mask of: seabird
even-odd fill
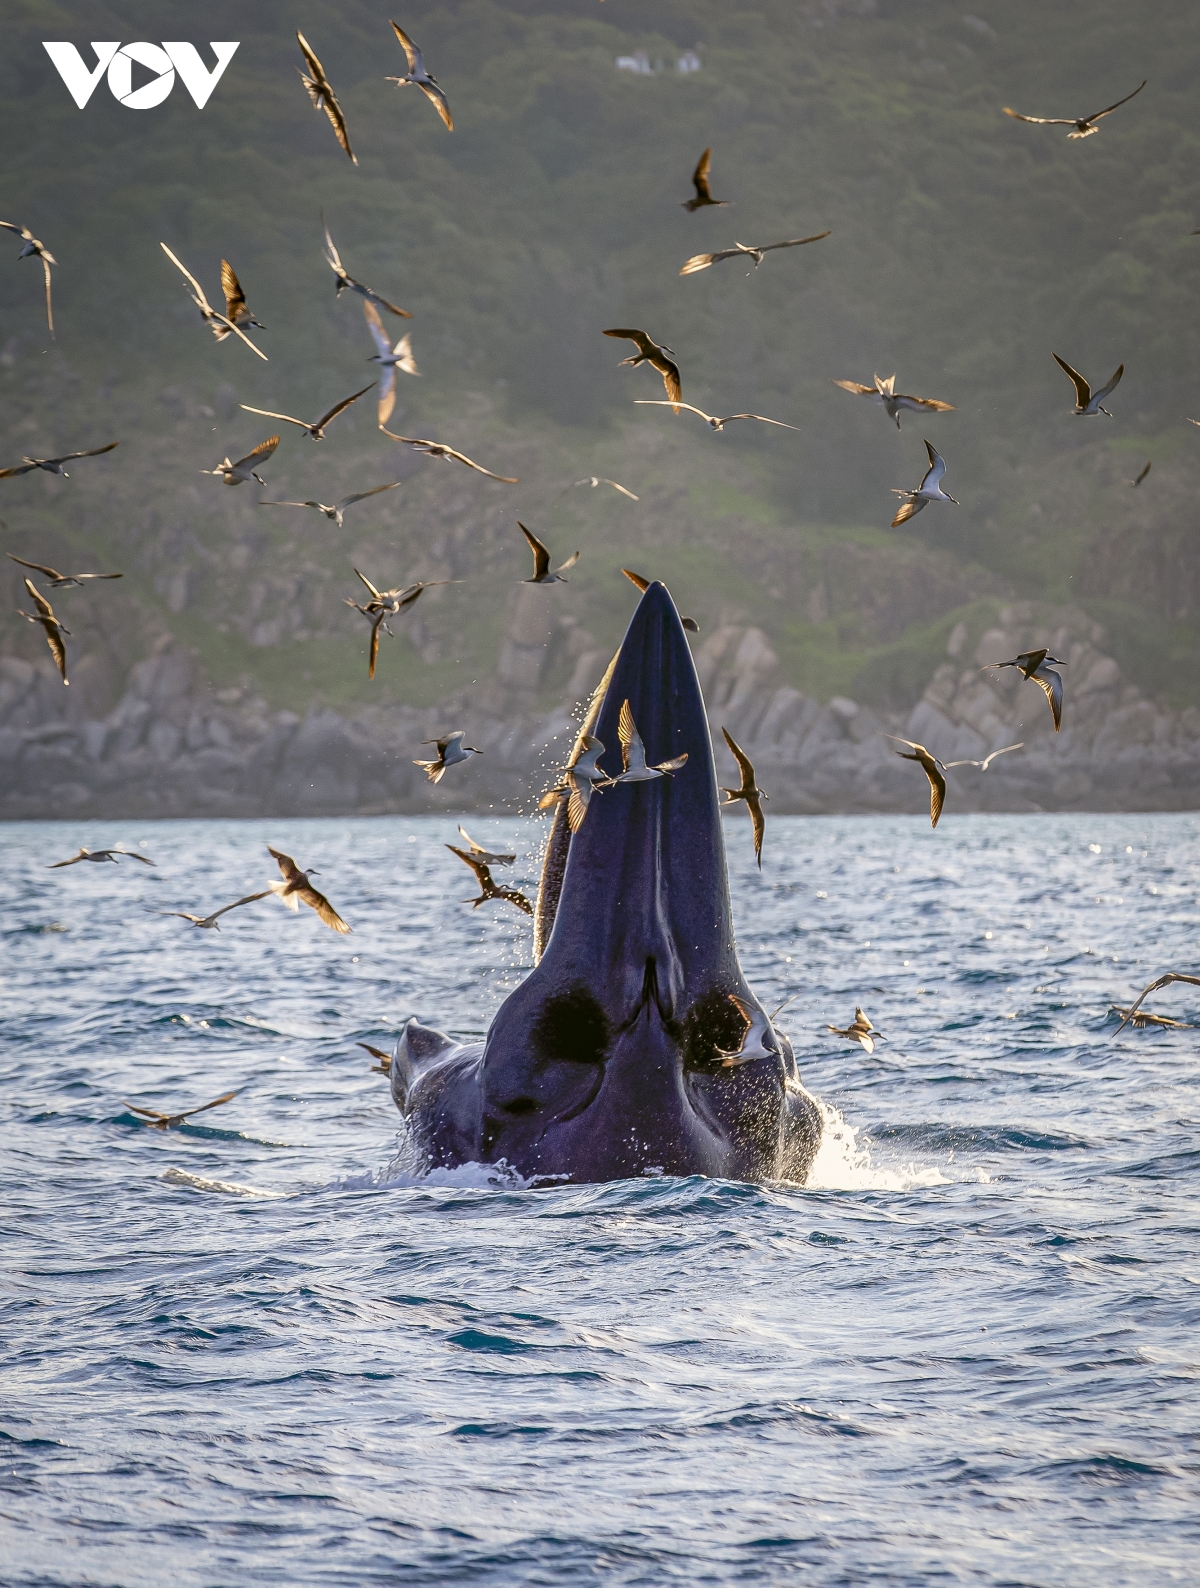
[[[635,366],[645,362],[650,364],[661,376],[667,396],[674,407],[681,402],[681,382],[679,368],[673,360],[673,351],[665,344],[657,344],[645,332],[638,329],[616,329],[606,329],[603,334],[611,337],[630,340],[635,343],[638,353],[620,361],[618,367]]]
[[[764,1011],[754,1009],[737,995],[729,994],[729,998],[746,1021],[747,1025],[740,1048],[732,1052],[716,1050],[723,1068],[732,1068],[754,1059],[780,1057],[775,1050],[766,1046],[765,1039],[771,1031],[771,1022]]]
[[[774,244],[758,246],[736,243],[733,248],[710,253],[699,254],[687,259],[678,273],[682,276],[697,273],[706,269],[715,263],[731,258],[746,257],[753,259],[755,270],[761,264],[766,252],[803,245],[826,238],[832,232],[828,231],[799,239],[786,240]]]
[[[1133,1019],[1145,998],[1150,994],[1170,984],[1177,983],[1200,986],[1200,976],[1181,973],[1167,973],[1152,982],[1146,987],[1132,1006],[1114,1035],[1119,1034],[1120,1030]]]
[[[243,404],[238,404],[243,410],[290,423],[302,429],[313,439],[319,441],[323,439],[325,428],[342,412],[373,387],[377,383],[373,382],[338,403],[316,421],[308,422],[283,414],[262,410]]]
[[[370,302],[364,302],[364,313],[369,330],[378,351],[367,360],[381,364],[381,376],[378,404],[378,423],[381,430],[390,417],[395,403],[396,369],[417,377],[420,373],[412,353],[410,333],[406,333],[393,347],[384,331],[378,312]]]
[[[406,318],[413,317],[410,312],[396,306],[348,274],[341,262],[339,253],[332,240],[328,227],[325,227],[326,253],[327,260],[336,277],[335,298],[347,289],[354,291],[370,303],[382,308],[399,317]]]
[[[874,1027],[870,1019],[861,1008],[856,1006],[854,1021],[846,1028],[838,1028],[827,1024],[826,1029],[836,1035],[850,1041],[858,1042],[868,1054],[873,1053],[875,1039],[883,1039],[883,1034]]]
[[[212,308],[200,284],[165,243],[160,243],[160,247],[192,287],[192,299],[199,310],[202,318],[219,342],[225,340],[231,334],[235,335],[262,359],[268,361],[267,357],[250,339],[234,320]],[[224,273],[227,268],[226,262],[222,261],[222,278],[224,286]],[[236,277],[232,278],[236,286]],[[244,298],[242,304],[244,310]]]
[[[471,839],[464,829],[459,824],[458,832],[466,844],[473,858],[489,865],[506,864],[515,863],[516,853],[492,853]]]
[[[226,304],[226,317],[233,327],[250,325],[260,329],[267,329],[264,325],[256,319],[247,306],[246,298],[237,276],[229,262],[222,258],[221,263],[221,285]],[[221,328],[215,331],[218,340],[223,340],[228,333]]]
[[[942,812],[946,791],[943,763],[922,745],[894,735],[884,734],[887,738],[906,744],[913,753],[893,752],[902,758],[919,762],[925,772],[930,784],[930,804],[931,826],[936,828]]]
[[[650,581],[642,576],[627,568],[622,568],[621,571],[643,594],[649,586]],[[690,632],[699,633],[699,624],[693,617],[683,616],[680,620],[683,627]]]
[[[186,912],[173,912],[157,911],[159,915],[185,919],[197,928],[219,930],[218,918],[228,912],[241,906],[269,896],[273,889],[269,888],[244,897],[204,917]]]
[[[309,74],[300,71],[303,84],[314,108],[323,109],[331,123],[340,146],[354,164],[359,164],[351,148],[345,119],[339,103],[326,76],[323,66],[302,34],[297,32],[296,36],[309,69]]]
[[[389,1075],[391,1066],[391,1056],[368,1043],[360,1042],[356,1044],[366,1050],[377,1062],[371,1066],[371,1072]]]
[[[58,869],[84,861],[117,863],[118,856],[137,859],[143,863],[153,866],[157,864],[147,857],[140,854],[122,849],[105,849],[94,851],[81,848],[77,854],[69,859],[52,864],[46,869]]]
[[[703,152],[696,166],[691,179],[695,190],[695,196],[681,205],[691,213],[704,206],[724,207],[729,202],[715,200],[710,193],[709,178],[711,163],[711,147],[707,147]]]
[[[965,765],[969,765],[986,771],[993,760],[1006,753],[1023,748],[1023,741],[994,751],[982,760],[964,759],[945,764],[946,770]]]
[[[902,410],[937,412],[954,411],[954,406],[944,402],[894,392],[895,374],[883,381],[876,373],[872,386],[849,380],[834,380],[835,385],[851,393],[866,396],[870,400],[885,407],[888,414],[900,429],[900,414]]]
[[[456,461],[501,483],[519,483],[519,478],[498,476],[474,462],[462,453],[447,445],[420,438],[409,438],[391,432],[380,425],[383,434],[396,441],[410,446],[427,456],[447,461]]]
[[[174,1114],[165,1114],[155,1110],[131,1104],[123,1100],[123,1105],[132,1112],[142,1117],[139,1122],[157,1129],[165,1129],[182,1124],[196,1114],[225,1104],[238,1095],[238,1090],[233,1090],[212,1101],[193,1109]]]
[[[435,740],[422,742],[426,744],[435,744],[438,751],[438,759],[428,761],[414,760],[414,764],[423,769],[431,783],[439,783],[447,767],[469,760],[471,756],[484,753],[480,750],[464,745],[465,731],[459,730]]]
[[[1101,406],[1103,399],[1110,394],[1122,378],[1123,372],[1123,362],[1117,369],[1106,385],[1093,394],[1087,381],[1058,355],[1054,352],[1053,357],[1063,371],[1069,376],[1075,387],[1077,400],[1074,414],[1084,416],[1093,416],[1100,412],[1111,418],[1109,411]]]
[[[201,473],[222,477],[227,486],[235,486],[252,478],[262,485],[267,484],[256,471],[255,465],[264,462],[273,454],[279,443],[280,437],[276,435],[260,443],[246,456],[232,463],[227,455],[216,468]]]
[[[572,833],[577,832],[586,814],[594,791],[607,785],[607,775],[597,765],[599,757],[605,753],[605,746],[596,736],[584,734],[581,740],[579,753],[566,772],[566,789],[568,793],[568,825]]]
[[[1110,1004],[1110,1013],[1116,1013],[1122,1016],[1122,1026],[1127,1022],[1137,1029],[1152,1027],[1172,1029],[1194,1029],[1193,1024],[1143,1011],[1135,1011],[1130,1008],[1116,1004]]]
[[[124,577],[121,573],[104,574],[88,573],[73,575],[65,575],[46,565],[40,565],[19,557],[11,552],[7,554],[11,560],[21,565],[39,572],[46,576],[52,588],[62,588],[70,586],[82,586],[83,582],[89,580],[109,580]]]
[[[558,582],[567,582],[563,575],[578,562],[580,555],[578,550],[554,571],[550,571],[550,554],[545,545],[527,529],[527,527],[518,520],[518,525],[529,545],[534,557],[534,572],[533,576],[520,582],[543,585]]]
[[[448,848],[473,870],[481,889],[480,895],[475,899],[461,901],[472,903],[473,909],[490,900],[510,902],[526,914],[533,915],[533,907],[529,900],[517,890],[499,886],[494,880],[486,863],[454,845],[446,844]]]
[[[402,78],[389,76],[384,79],[400,86],[414,85],[420,88],[434,106],[447,129],[453,132],[453,121],[446,97],[436,80],[425,68],[422,53],[394,20],[391,25],[406,56],[409,68],[408,74]]]
[[[415,603],[425,589],[464,581],[457,580],[418,581],[406,587],[380,591],[356,567],[354,571],[368,591],[370,598],[362,610],[373,612],[382,609],[389,615],[396,615],[405,608]]]
[[[1145,87],[1148,80],[1144,80],[1132,93],[1101,111],[1088,116],[1077,118],[1042,118],[1023,115],[1008,107],[1003,107],[1004,114],[1020,121],[1042,125],[1062,125],[1071,126],[1074,130],[1067,134],[1068,139],[1085,138],[1098,131],[1097,122],[1134,97]]]
[[[1056,666],[1067,665],[1063,660],[1052,657],[1045,647],[1026,653],[1022,653],[1014,659],[986,665],[983,669],[1013,667],[1019,668],[1025,679],[1036,683],[1044,692],[1051,708],[1056,733],[1060,730],[1063,692],[1062,677],[1047,664],[1052,663]]]
[[[682,409],[692,412],[702,418],[714,432],[721,432],[726,424],[734,420],[745,419],[756,420],[780,427],[798,430],[798,427],[752,413],[740,413],[722,417],[711,416],[693,405],[686,403],[674,403],[662,400],[650,400],[640,399],[635,401],[635,405],[662,406],[671,406],[677,414]]]
[[[943,501],[959,505],[954,498],[942,490],[941,483],[946,471],[946,462],[927,439],[925,443],[930,465],[916,490],[893,489],[893,493],[905,498],[891,522],[891,527],[899,526],[924,509],[929,501]]]
[[[37,606],[36,614],[29,614],[17,608],[20,615],[42,627],[50,650],[65,686],[69,686],[65,647],[62,640],[63,635],[70,636],[70,632],[56,617],[50,603],[36,588],[26,575],[24,585]]]
[[[370,490],[351,494],[334,504],[325,504],[316,500],[293,501],[266,500],[260,499],[258,505],[270,505],[314,508],[336,524],[337,528],[342,529],[344,511],[351,505],[357,502],[398,487],[403,482],[392,482]]]
[[[327,898],[312,886],[308,878],[316,872],[312,868],[302,871],[291,857],[268,845],[268,851],[276,859],[284,880],[269,882],[269,891],[277,894],[284,905],[296,912],[301,901],[315,911],[323,923],[339,934],[348,934],[351,929],[329,902]]]
[[[620,783],[646,781],[668,775],[672,775],[689,760],[686,752],[662,763],[648,765],[643,742],[636,728],[629,701],[623,702],[618,719],[618,736],[621,744],[624,770],[620,775],[606,779],[602,787],[612,786]]]
[[[641,499],[634,493],[615,481],[604,477],[591,476],[576,481],[559,493],[561,497],[566,491],[579,486],[584,485],[596,488],[601,484],[607,484],[630,499],[636,501]]]
[[[1152,464],[1152,460],[1146,463],[1144,467],[1136,477],[1128,482],[1132,486],[1136,487],[1140,486],[1151,470]]]
[[[114,449],[120,443],[114,442],[102,447],[72,453],[52,458],[36,459],[26,455],[21,465],[13,466],[0,470],[0,478],[19,476],[36,469],[65,477],[70,477],[62,464],[77,459],[102,455]]]
[[[735,789],[722,787],[720,791],[727,797],[721,803],[728,804],[744,799],[752,819],[754,848],[759,869],[761,870],[761,854],[765,823],[760,801],[769,797],[756,785],[755,770],[750,759],[734,740],[726,728],[722,727],[722,732],[728,747],[740,770],[740,786]]]
[[[18,234],[22,239],[24,245],[17,257],[21,258],[35,256],[40,259],[44,273],[45,295],[48,326],[52,339],[55,335],[52,314],[51,289],[51,266],[58,263],[41,242],[31,232],[26,226],[0,220],[0,227]]]

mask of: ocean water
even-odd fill
[[[478,1165],[420,1180],[407,1170],[399,1119],[359,1040],[385,1048],[410,1014],[459,1035],[478,1034],[529,966],[529,923],[498,905],[469,910],[472,877],[444,848],[454,824],[437,818],[327,821],[27,824],[0,827],[0,1250],[0,1583],[207,1588],[264,1584],[1121,1584],[1194,1583],[1200,1573],[1200,1032],[1114,1032],[1107,1010],[1166,968],[1200,971],[1200,817],[948,816],[935,834],[915,818],[770,819],[761,877],[743,819],[726,825],[739,944],[747,975],[765,1002],[797,994],[781,1019],[828,1122],[810,1186],[663,1178],[540,1190]],[[267,884],[267,840],[297,856],[355,928],[346,939],[267,898],[203,933],[156,910],[206,911]],[[540,829],[527,821],[467,821],[476,839],[512,842],[531,886]],[[142,1127],[127,1102],[174,1111],[236,1088],[234,1101],[166,1133]],[[44,869],[82,844],[139,847],[158,862]],[[825,1033],[859,1002],[888,1036],[872,1056]],[[1200,990],[1176,986],[1150,1007],[1200,1022]]]

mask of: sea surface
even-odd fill
[[[1108,1009],[1167,968],[1200,972],[1200,818],[1190,815],[946,817],[937,832],[912,818],[770,819],[761,876],[744,818],[726,823],[739,947],[750,982],[767,1005],[796,994],[781,1020],[826,1117],[826,1139],[808,1186],[665,1178],[540,1189],[480,1165],[421,1179],[409,1171],[398,1114],[360,1041],[388,1049],[407,1017],[475,1037],[530,967],[530,925],[507,906],[467,907],[473,878],[445,848],[455,824],[443,819],[5,824],[0,837],[0,1583],[134,1588],[410,1584],[855,1584],[1136,1585],[1200,1582],[1200,1031],[1115,1031]],[[203,932],[157,911],[206,912],[268,883],[268,840],[297,857],[355,929],[344,939],[268,897]],[[518,850],[517,878],[533,888],[542,829],[532,822],[468,819],[474,838]],[[177,1111],[237,1088],[236,1099],[168,1132],[145,1128],[127,1104]],[[872,1055],[829,1034],[859,1003],[888,1037]],[[158,862],[46,868],[77,849],[117,843]],[[1174,986],[1149,1007],[1200,1022],[1200,989]]]

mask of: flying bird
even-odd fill
[[[1146,987],[1132,1006],[1114,1035],[1119,1034],[1120,1030],[1135,1017],[1144,999],[1150,994],[1170,984],[1177,983],[1200,986],[1200,976],[1181,973],[1167,973],[1152,982]]]
[[[295,912],[301,902],[313,909],[324,924],[339,934],[349,934],[351,929],[329,902],[327,898],[312,886],[308,878],[315,873],[312,868],[301,871],[292,858],[268,845],[269,853],[276,859],[284,880],[270,882],[268,891],[278,895],[285,906]]]
[[[671,406],[677,414],[681,408],[700,416],[714,432],[721,432],[726,424],[734,420],[745,419],[756,420],[780,427],[798,430],[799,427],[752,413],[740,413],[722,417],[712,416],[688,403],[674,403],[662,400],[637,399],[634,405],[663,406]]]
[[[335,504],[325,504],[315,500],[295,501],[259,500],[259,505],[273,505],[289,507],[304,507],[316,509],[333,522],[340,530],[343,526],[343,514],[348,507],[357,502],[398,487],[402,482],[397,481],[367,491],[350,494]]]
[[[1017,750],[1023,747],[1023,741],[994,751],[982,760],[964,759],[945,764],[946,770],[965,765],[973,766],[983,771],[987,770],[993,760],[1006,753]]]
[[[238,404],[243,410],[290,423],[302,429],[313,439],[319,441],[324,439],[325,428],[340,414],[374,386],[375,381],[338,403],[318,419],[311,422],[305,421],[283,414],[262,410],[243,404]]]
[[[681,402],[681,382],[679,368],[673,360],[673,351],[666,344],[658,345],[643,331],[636,329],[606,329],[603,334],[612,337],[631,340],[638,349],[636,354],[620,361],[619,367],[649,363],[661,376],[667,396],[674,406]]]
[[[724,259],[744,257],[752,259],[755,270],[761,264],[766,252],[803,245],[826,238],[832,232],[828,231],[799,239],[786,240],[774,244],[758,246],[735,243],[734,248],[708,253],[702,253],[687,259],[678,273],[682,276],[697,273]]]
[[[533,576],[523,581],[524,583],[547,584],[566,581],[564,574],[578,562],[580,555],[578,550],[554,571],[550,571],[550,555],[546,546],[523,525],[519,520],[518,527],[522,532],[532,551],[534,559],[534,571]]]
[[[229,262],[222,258],[221,263],[221,285],[226,304],[226,318],[233,327],[250,325],[260,329],[267,329],[254,316],[248,308],[245,295],[237,276]],[[229,333],[218,328],[215,333],[218,340],[223,340]]]
[[[900,429],[900,412],[906,410],[932,412],[954,411],[954,405],[932,399],[925,399],[905,394],[896,394],[894,390],[895,374],[883,381],[876,373],[872,386],[849,380],[834,380],[835,385],[851,393],[866,396],[870,401],[882,405]]]
[[[414,85],[420,88],[434,106],[447,129],[453,132],[453,121],[446,97],[436,80],[425,68],[422,52],[393,20],[391,25],[407,59],[409,70],[405,77],[386,77],[385,80],[401,86]]]
[[[1128,482],[1131,486],[1138,487],[1148,475],[1152,466],[1152,460],[1146,463],[1144,467],[1136,477]]]
[[[272,890],[268,889],[253,893],[215,911],[207,916],[200,916],[186,912],[175,912],[157,911],[158,915],[183,918],[194,926],[201,929],[211,929],[219,931],[218,918],[228,912],[241,906],[269,896]]]
[[[44,274],[45,295],[48,326],[52,339],[55,335],[52,314],[51,289],[51,265],[57,266],[57,262],[41,241],[37,239],[27,227],[6,221],[0,221],[0,228],[14,232],[22,238],[24,245],[17,257],[22,258],[32,256],[38,257],[41,262]]]
[[[580,742],[579,753],[566,772],[566,789],[568,793],[568,825],[572,833],[577,832],[587,812],[593,792],[608,783],[607,775],[598,766],[599,757],[605,753],[605,745],[595,735],[584,735]]]
[[[394,609],[390,607],[375,607],[370,604],[364,606],[348,598],[345,603],[367,617],[371,624],[368,678],[374,680],[379,648],[379,634],[381,626],[391,637],[393,633],[386,621]]]
[[[1130,94],[1103,110],[1088,116],[1077,118],[1045,118],[1026,116],[1008,107],[1003,107],[1004,114],[1020,121],[1042,125],[1062,125],[1071,126],[1074,130],[1067,134],[1068,139],[1079,139],[1088,137],[1100,129],[1095,125],[1099,120],[1130,100],[1144,88],[1148,79],[1144,81]]]
[[[217,341],[224,341],[231,334],[235,335],[263,360],[268,361],[267,357],[249,338],[234,319],[212,308],[200,284],[165,243],[160,243],[160,247],[192,287],[192,300]],[[222,261],[222,280],[224,286],[226,262]],[[251,319],[247,323],[259,324]],[[236,277],[232,278],[236,286]],[[244,298],[241,304],[244,310]]]
[[[425,761],[417,760],[413,763],[425,771],[430,782],[435,784],[439,782],[448,767],[469,760],[471,756],[484,753],[480,750],[464,745],[465,732],[460,730],[432,741],[423,741],[423,743],[436,745],[438,752],[438,759]]]
[[[40,565],[19,557],[10,552],[6,555],[16,563],[39,572],[46,576],[52,588],[62,588],[70,586],[82,586],[83,582],[89,580],[109,580],[124,577],[121,573],[104,574],[86,573],[75,575],[65,575],[46,565]]]
[[[727,797],[721,803],[730,804],[743,799],[752,818],[754,848],[759,869],[761,870],[761,855],[765,823],[760,801],[769,797],[756,785],[755,770],[750,759],[723,726],[722,731],[727,745],[737,764],[740,772],[740,786],[734,789],[722,787],[720,792]]]
[[[368,300],[363,306],[367,325],[378,351],[368,359],[381,365],[381,379],[378,400],[378,423],[381,429],[390,417],[395,403],[396,369],[413,376],[420,376],[411,347],[411,333],[405,334],[393,347],[384,331],[378,311]]]
[[[38,591],[29,578],[25,576],[24,583],[37,608],[36,614],[29,614],[18,608],[19,614],[42,627],[50,650],[65,686],[69,686],[65,647],[61,636],[71,634],[56,617],[49,601]]]
[[[1014,667],[1019,668],[1026,680],[1035,682],[1044,692],[1051,708],[1056,733],[1060,730],[1063,693],[1063,680],[1048,664],[1063,666],[1065,662],[1050,655],[1045,647],[1026,653],[1022,653],[1014,659],[986,665],[983,669]]]
[[[1173,1029],[1194,1029],[1194,1025],[1164,1016],[1152,1014],[1143,1010],[1136,1011],[1130,1008],[1116,1004],[1110,1004],[1110,1013],[1116,1013],[1122,1017],[1122,1026],[1126,1023],[1132,1024],[1135,1029],[1145,1029],[1149,1027]]]
[[[384,591],[379,590],[355,567],[356,574],[369,592],[370,598],[362,610],[372,613],[382,609],[389,615],[396,615],[405,608],[415,603],[425,589],[441,585],[463,582],[459,580],[418,581],[406,587],[399,587]]]
[[[466,844],[473,858],[488,865],[511,864],[515,862],[516,853],[492,853],[471,839],[464,829],[459,824],[458,832]]]
[[[711,147],[704,149],[691,178],[695,191],[695,196],[681,205],[691,213],[704,206],[724,207],[728,202],[714,199],[711,194],[709,184],[709,177],[711,165]]]
[[[752,1060],[763,1058],[779,1058],[778,1052],[766,1046],[765,1039],[772,1030],[770,1020],[764,1011],[754,1008],[736,995],[728,994],[730,999],[747,1023],[741,1045],[738,1050],[730,1052],[716,1050],[723,1068],[735,1067]]]
[[[447,844],[448,848],[473,870],[481,890],[480,895],[472,900],[463,900],[478,908],[482,903],[494,900],[512,903],[525,914],[533,915],[533,907],[529,900],[519,891],[498,885],[492,877],[487,863],[456,846]]]
[[[925,772],[930,784],[930,806],[931,826],[936,829],[942,812],[946,791],[943,763],[922,745],[885,733],[885,737],[907,745],[913,753],[893,752],[902,758],[919,762]]]
[[[401,318],[412,318],[410,312],[396,306],[348,274],[342,263],[327,226],[325,228],[326,258],[336,277],[335,290],[335,300],[345,290],[349,289],[363,297],[367,301]]]
[[[649,586],[650,581],[642,576],[627,568],[622,568],[621,571],[643,594]],[[683,627],[690,632],[699,633],[699,624],[693,617],[683,616],[680,620]]]
[[[560,496],[566,494],[566,491],[582,485],[596,488],[601,484],[607,484],[631,500],[638,501],[639,497],[616,481],[602,477],[591,476],[576,481],[559,493]]]
[[[130,1104],[126,1101],[122,1104],[136,1115],[143,1116],[138,1122],[154,1128],[163,1130],[180,1125],[198,1113],[223,1105],[237,1096],[239,1092],[235,1090],[226,1093],[212,1101],[193,1109],[174,1114],[166,1114],[152,1109]]]
[[[83,451],[79,451],[53,458],[37,459],[25,456],[22,464],[0,470],[0,478],[13,477],[25,474],[35,469],[40,469],[48,473],[69,477],[67,471],[62,465],[76,459],[102,455],[114,449],[120,443],[114,442],[102,447]]]
[[[153,866],[157,864],[147,857],[140,854],[122,849],[105,849],[94,851],[81,848],[76,855],[66,860],[52,864],[46,869],[58,869],[85,861],[101,863],[106,862],[117,863],[118,856],[137,859],[143,863]]]
[[[877,1030],[862,1009],[856,1006],[854,1021],[846,1028],[838,1028],[831,1025],[825,1026],[828,1031],[846,1040],[858,1042],[868,1054],[874,1053],[874,1040],[883,1039],[883,1034]]]
[[[621,783],[645,781],[673,774],[689,760],[686,752],[662,763],[648,765],[643,742],[636,728],[629,701],[623,702],[618,719],[618,736],[621,745],[624,769],[622,773],[598,786],[606,787]]]
[[[925,443],[930,465],[916,490],[893,489],[893,493],[905,498],[891,522],[891,527],[899,526],[921,511],[930,501],[944,501],[959,505],[954,498],[942,490],[941,483],[946,471],[946,463],[927,439]]]
[[[260,443],[246,456],[232,463],[227,455],[216,468],[201,473],[222,477],[226,485],[235,486],[252,478],[262,485],[267,484],[256,471],[255,465],[265,462],[277,448],[280,438],[276,435]]]
[[[1060,367],[1069,377],[1073,383],[1076,391],[1076,406],[1073,413],[1083,416],[1093,416],[1100,412],[1111,418],[1109,411],[1101,406],[1103,400],[1117,385],[1123,376],[1123,362],[1117,369],[1106,385],[1093,394],[1087,381],[1058,355],[1054,352],[1053,357]]]
[[[499,476],[474,462],[463,454],[447,445],[419,438],[408,438],[392,432],[381,426],[382,433],[395,441],[412,446],[416,450],[427,456],[447,461],[457,461],[465,466],[501,483],[519,483],[518,477]]]
[[[346,122],[338,100],[326,76],[322,64],[302,34],[297,32],[296,36],[309,69],[308,75],[299,69],[303,84],[314,108],[324,110],[333,128],[340,146],[354,164],[359,164],[351,148]]]

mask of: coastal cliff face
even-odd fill
[[[457,694],[432,707],[375,706],[348,713],[321,706],[304,714],[271,710],[253,687],[212,690],[196,658],[170,641],[129,670],[114,706],[102,710],[113,683],[82,663],[67,691],[48,662],[0,656],[0,818],[31,818],[375,814],[424,811],[531,810],[570,746],[578,712],[610,656],[571,618],[548,618],[539,591],[522,591],[501,643],[494,679],[473,695]],[[1200,708],[1175,711],[1152,704],[1105,651],[1105,631],[1082,612],[1016,602],[998,609],[994,621],[956,624],[918,702],[909,709],[879,709],[836,695],[823,703],[782,682],[780,662],[765,633],[755,626],[727,624],[693,642],[723,781],[736,782],[736,771],[721,738],[722,725],[749,751],[776,813],[924,811],[928,807],[924,779],[894,754],[887,732],[920,741],[945,761],[978,758],[1020,740],[1025,748],[997,759],[984,774],[968,765],[951,771],[947,810],[1189,809],[1200,805]],[[1039,642],[1065,660],[1063,730],[1056,736],[1044,696],[1014,670],[979,670]],[[425,741],[460,726],[486,754],[434,787],[413,764]],[[560,707],[544,707],[547,672],[562,679]]]

